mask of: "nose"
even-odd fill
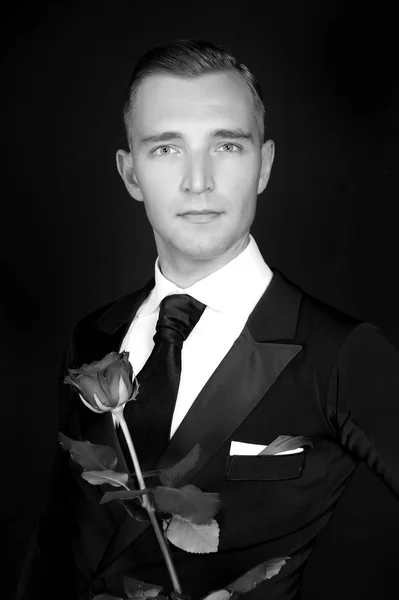
[[[202,153],[200,153],[191,156],[187,161],[186,169],[185,170],[182,181],[182,187],[183,191],[198,195],[207,192],[213,191],[215,186],[212,169],[212,166],[210,158]]]

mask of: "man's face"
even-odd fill
[[[126,187],[137,200],[143,200],[148,218],[153,229],[159,255],[175,259],[216,259],[228,254],[246,240],[255,214],[257,196],[266,186],[273,158],[273,142],[269,141],[262,146],[259,139],[259,132],[255,119],[252,95],[243,78],[238,73],[218,72],[195,78],[184,78],[161,74],[153,75],[144,80],[137,93],[132,124],[131,180],[134,184]],[[235,137],[241,131],[244,137]]]

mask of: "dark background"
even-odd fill
[[[150,47],[183,37],[209,40],[231,49],[257,75],[265,94],[268,134],[276,141],[276,158],[269,186],[260,197],[257,219],[252,231],[266,261],[310,293],[336,307],[380,326],[390,341],[399,348],[398,223],[396,219],[399,109],[397,21],[385,2],[358,5],[341,2],[254,3],[88,2],[18,4],[3,15],[1,38],[1,147],[2,151],[1,202],[1,304],[3,352],[1,444],[4,483],[1,522],[7,542],[9,562],[3,586],[16,583],[29,532],[45,494],[45,478],[50,470],[56,426],[56,381],[62,353],[74,323],[86,313],[144,284],[152,273],[156,247],[142,205],[130,199],[115,168],[115,151],[126,146],[121,113],[127,83],[136,60]],[[304,599],[396,598],[399,521],[398,503],[373,474],[360,467],[335,516],[319,538],[305,575]],[[393,412],[399,420],[399,399],[392,398]]]

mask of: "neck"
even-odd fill
[[[157,248],[159,256],[159,265],[163,276],[176,285],[183,289],[187,288],[221,268],[230,262],[240,254],[247,246],[249,242],[249,234],[235,245],[219,256],[206,259],[184,256],[164,251],[166,249]]]

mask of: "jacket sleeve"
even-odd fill
[[[358,462],[363,461],[379,477],[395,496],[399,499],[399,351],[386,339],[378,328],[368,323],[362,323],[355,328],[347,338],[340,351],[330,379],[329,396],[329,411],[335,424],[337,434],[342,444]]]

